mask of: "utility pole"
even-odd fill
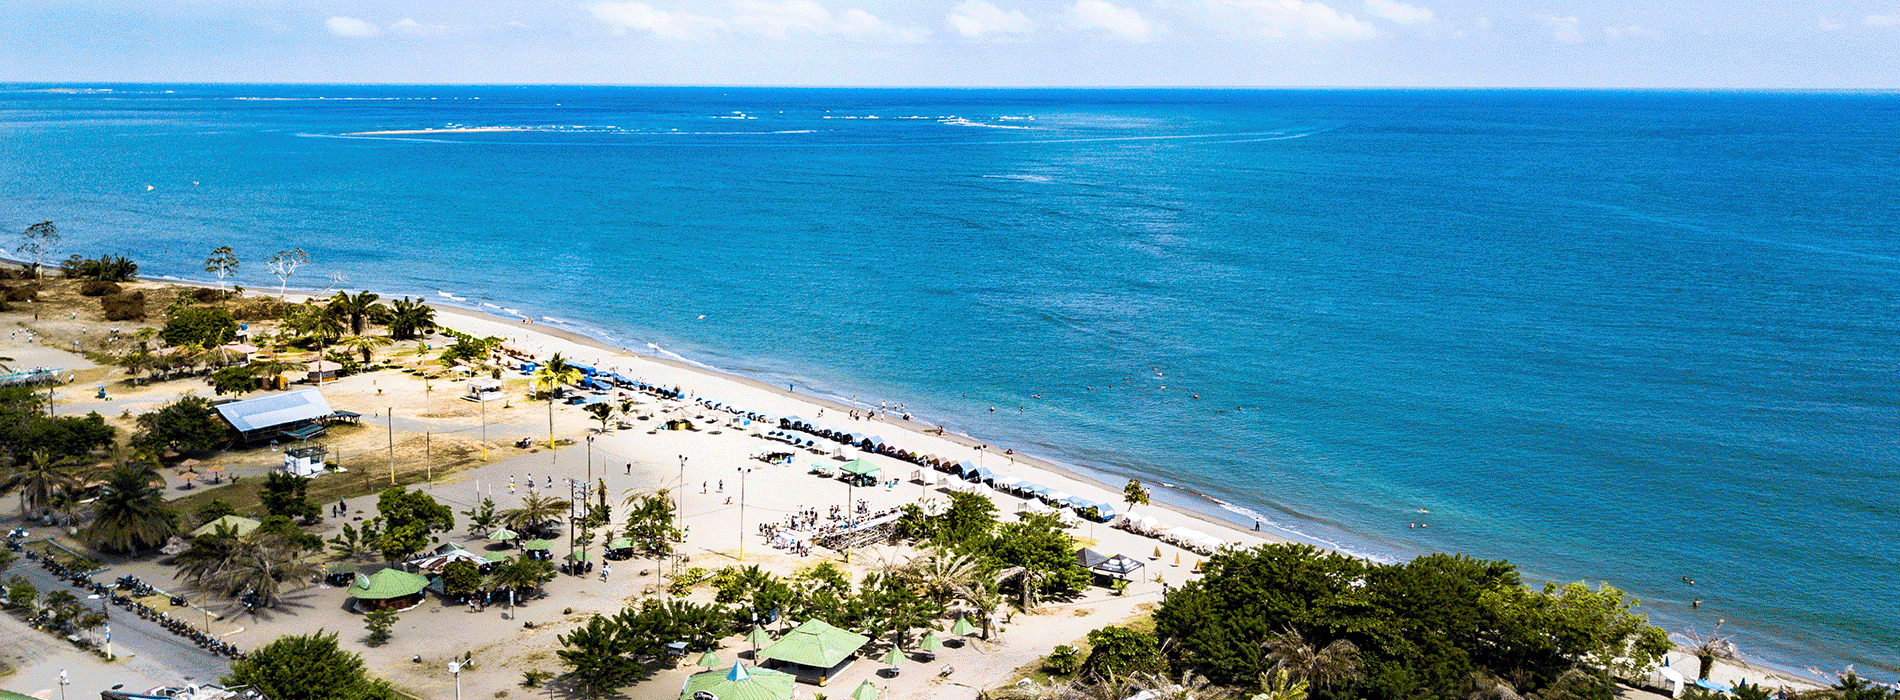
[[[388,407],[386,414],[386,423],[388,430],[389,465],[391,485],[396,486],[395,461],[393,450],[393,407]]]
[[[752,470],[750,466],[743,466],[738,468],[741,478],[741,492],[739,518],[739,534],[738,559],[743,562],[744,556],[744,535],[747,478]]]
[[[486,400],[485,396],[481,396],[481,429],[482,459],[485,464],[488,460],[488,447],[486,439]]]

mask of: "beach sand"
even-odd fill
[[[945,486],[963,483],[924,467],[820,441],[832,454],[813,454],[758,435],[778,426],[738,424],[734,416],[689,402],[630,392],[642,412],[705,419],[700,431],[652,430],[658,419],[588,437],[597,424],[579,408],[528,400],[517,373],[502,408],[488,405],[484,430],[476,405],[459,400],[461,384],[383,370],[327,383],[321,388],[333,407],[364,413],[364,428],[336,431],[335,449],[348,451],[351,473],[318,477],[370,485],[386,483],[380,443],[387,442],[389,463],[412,474],[418,446],[461,442],[465,466],[427,472],[431,480],[414,486],[461,512],[490,497],[503,509],[521,503],[530,474],[540,490],[566,495],[564,480],[603,479],[614,500],[630,489],[669,488],[680,495],[688,534],[679,560],[613,562],[613,575],[561,576],[547,587],[548,595],[511,613],[498,606],[477,612],[432,598],[402,616],[388,645],[366,647],[361,616],[347,611],[342,590],[315,586],[295,592],[281,610],[211,621],[212,630],[248,649],[285,634],[335,631],[346,648],[362,653],[373,672],[423,697],[453,697],[455,682],[445,664],[470,652],[477,662],[459,678],[466,697],[503,697],[541,693],[518,685],[524,670],[561,671],[556,637],[596,612],[610,614],[660,589],[663,566],[719,567],[754,563],[781,575],[843,556],[822,548],[803,558],[768,546],[757,524],[780,521],[803,508],[826,509],[862,498],[875,512],[922,500],[947,501]],[[1007,455],[969,436],[936,434],[931,427],[897,420],[851,419],[847,405],[664,358],[641,355],[555,328],[437,305],[439,325],[472,335],[500,337],[543,358],[553,355],[751,411],[809,418],[847,431],[878,435],[911,451],[979,462],[988,469],[1125,509],[1119,484],[1103,484],[1026,455]],[[1017,671],[1061,644],[1074,644],[1090,630],[1138,617],[1160,600],[1165,586],[1189,579],[1199,554],[1086,520],[1069,531],[1086,545],[1106,554],[1125,554],[1146,563],[1123,596],[1095,587],[1076,600],[1049,604],[1004,622],[994,640],[977,640],[907,664],[894,678],[883,678],[883,665],[864,659],[823,689],[800,684],[798,698],[848,693],[866,679],[884,689],[883,698],[965,697],[1017,680]],[[56,346],[104,327],[84,317],[35,322],[17,311],[3,316],[8,325],[40,330],[43,342],[29,344],[21,334],[0,340],[0,350],[27,366],[63,366],[111,387],[113,402],[67,387],[56,391],[60,412],[98,410],[124,429],[133,416],[187,392],[211,395],[200,378],[131,387],[120,369],[97,367]],[[1133,511],[1204,531],[1243,548],[1278,539],[1186,511],[1153,504]],[[901,482],[892,488],[857,488],[806,473],[813,464],[837,464],[850,457],[867,459]],[[108,578],[129,572],[161,586],[179,586],[156,557],[106,558]],[[260,478],[281,460],[273,450],[261,447],[220,456],[232,475]],[[695,659],[626,690],[630,698],[675,698]],[[915,553],[901,547],[872,547],[852,552],[849,568],[858,575]],[[350,498],[350,518],[328,520],[314,531],[325,538],[376,512],[374,495]],[[497,548],[462,528],[441,537],[479,551]],[[728,665],[751,648],[735,635],[716,653]],[[1022,509],[1023,501],[985,489],[1005,518]],[[796,453],[791,465],[771,465],[755,458],[764,452]],[[546,450],[551,414],[554,434],[576,442],[562,449]],[[178,475],[168,472],[170,498],[191,495]],[[525,450],[512,446],[522,436],[536,443]],[[710,601],[704,585],[690,597]],[[35,528],[35,537],[56,534],[49,528]],[[867,658],[885,649],[878,639]]]

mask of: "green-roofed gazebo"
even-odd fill
[[[770,646],[759,651],[755,656],[759,659],[778,662],[780,668],[821,686],[847,669],[855,659],[856,652],[869,641],[869,637],[837,628],[818,619],[811,619],[792,630]]]
[[[393,568],[387,568],[368,576],[357,574],[353,583],[348,589],[348,595],[356,599],[358,607],[365,611],[383,609],[402,609],[410,607],[421,601],[422,593],[430,583],[430,579],[426,576],[404,572]]]
[[[32,696],[5,690],[0,690],[0,700],[39,700]]]
[[[721,700],[789,700],[793,695],[796,678],[792,675],[764,668],[750,668],[736,662],[731,669],[706,671],[690,676],[683,685],[680,696],[681,700],[690,700],[703,691]]]
[[[544,550],[550,550],[553,543],[545,539],[535,539],[527,542],[523,545],[523,549],[531,551]]]
[[[261,525],[260,521],[235,515],[227,515],[202,525],[190,533],[194,537],[217,533],[220,528],[231,530],[238,536],[248,535]]]

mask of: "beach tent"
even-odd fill
[[[1094,569],[1099,565],[1108,561],[1109,557],[1087,548],[1083,548],[1077,552],[1076,556],[1077,564],[1086,569]]]
[[[867,482],[877,479],[882,470],[876,465],[861,459],[857,459],[845,464],[839,468],[853,480],[860,482]]]
[[[955,468],[956,472],[962,475],[967,475],[976,471],[979,467],[975,462],[966,460],[958,463]]]
[[[817,685],[822,686],[848,668],[860,648],[869,641],[869,637],[837,628],[818,619],[811,619],[792,630],[772,645],[761,650],[756,654],[756,658],[779,662],[792,668],[798,675],[815,677]]]
[[[998,474],[992,481],[992,485],[999,490],[1010,490],[1016,488],[1023,483],[1021,479],[1016,477],[1010,477]]]
[[[1067,505],[1070,500],[1075,497],[1065,492],[1057,490],[1052,490],[1043,497],[1054,505]]]
[[[714,670],[698,673],[688,677],[681,687],[680,700],[692,700],[709,697],[721,700],[788,700],[793,696],[796,679],[791,675],[764,668],[748,668],[736,661],[729,671]]]
[[[259,521],[235,515],[227,515],[205,524],[190,532],[193,537],[216,533],[221,528],[232,530],[238,536],[248,535],[262,524]]]
[[[1649,685],[1664,689],[1669,697],[1680,697],[1686,685],[1686,679],[1680,672],[1669,666],[1665,665],[1657,668],[1650,676]]]

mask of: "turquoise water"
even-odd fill
[[[55,219],[71,252],[131,254],[149,274],[206,279],[197,261],[227,243],[245,259],[244,284],[275,288],[262,260],[274,249],[303,246],[315,260],[290,285],[322,289],[337,272],[352,286],[565,323],[627,347],[659,349],[732,371],[907,408],[921,419],[1108,476],[1142,475],[1177,486],[1169,500],[1388,560],[1439,549],[1513,560],[1533,578],[1608,580],[1639,595],[1669,630],[1727,619],[1746,656],[1786,664],[1845,665],[1891,681],[1900,645],[1897,411],[1900,96],[1881,94],[1470,91],[826,90],[514,87],[175,86],[55,93],[25,87],[0,92],[0,222],[8,231]],[[358,131],[432,129],[455,125],[521,127],[523,131],[349,136]]]

